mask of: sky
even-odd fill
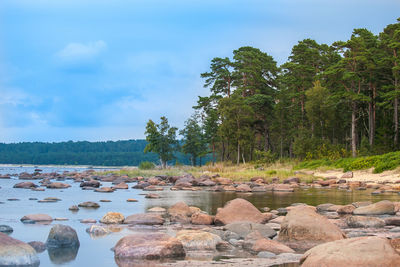
[[[290,54],[292,46],[302,39],[311,38],[320,43],[330,44],[335,41],[349,39],[354,28],[367,28],[377,35],[388,24],[395,23],[400,14],[400,0],[260,0],[142,0],[0,0],[0,142],[44,141],[49,142],[86,140],[91,141],[138,139],[144,138],[145,125],[150,118],[158,123],[160,116],[167,116],[171,125],[182,128],[186,119],[191,115],[199,95],[208,95],[208,89],[204,88],[200,73],[208,71],[211,59],[215,57],[232,57],[232,51],[242,46],[254,46],[271,55],[280,64],[284,63]]]

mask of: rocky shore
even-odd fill
[[[217,209],[216,214],[209,214],[197,207],[190,206],[183,202],[178,202],[168,207],[152,207],[144,213],[124,214],[110,210],[101,217],[80,222],[89,224],[85,232],[94,238],[104,237],[122,229],[129,229],[130,233],[120,239],[117,243],[109,246],[114,251],[115,263],[120,267],[137,266],[270,266],[284,263],[305,266],[400,266],[400,202],[384,200],[374,203],[368,201],[349,203],[345,205],[326,203],[314,207],[303,203],[296,203],[277,209],[266,207],[259,209],[243,198],[236,198]],[[78,184],[82,190],[92,190],[101,193],[116,193],[130,187],[143,190],[150,198],[159,198],[157,191],[177,190],[256,193],[270,191],[291,193],[298,188],[337,188],[343,190],[363,190],[371,187],[380,194],[385,193],[399,194],[400,182],[373,183],[348,181],[346,177],[331,177],[327,179],[317,179],[310,183],[302,183],[298,177],[289,178],[283,181],[276,179],[269,181],[256,177],[247,182],[239,183],[223,177],[206,175],[196,178],[189,174],[180,176],[132,177],[109,174],[103,175],[88,171],[80,173],[51,173],[45,174],[38,171],[33,174],[23,173],[18,176],[22,180],[34,180],[15,183],[15,188],[34,190],[42,189],[51,190],[55,188],[66,190],[72,185],[65,183],[66,178]],[[21,223],[38,224],[54,224],[45,243],[36,241],[25,243],[8,236],[12,231],[8,225],[0,225],[0,244],[0,266],[40,266],[37,254],[47,249],[51,255],[76,255],[80,245],[78,234],[69,225],[53,223],[69,218],[53,218],[51,214],[39,214],[31,213],[20,218]],[[98,208],[100,204],[91,200],[70,206],[70,212],[75,212],[81,208]],[[56,198],[48,198],[40,201],[60,201]],[[101,186],[105,182],[111,182],[112,186]],[[132,203],[136,199],[126,199]]]

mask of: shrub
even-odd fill
[[[148,170],[153,169],[155,168],[155,164],[152,162],[147,161],[143,161],[139,164],[138,168],[142,170]]]

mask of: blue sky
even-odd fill
[[[206,95],[209,91],[203,87],[200,73],[208,70],[210,61],[213,57],[231,56],[233,50],[246,45],[254,46],[273,56],[280,65],[290,54],[292,45],[305,38],[312,38],[321,43],[331,43],[335,41],[348,39],[354,28],[367,28],[377,34],[388,24],[395,22],[400,15],[400,1],[342,0],[329,1],[325,0],[244,1],[228,0],[177,1],[159,0],[132,1],[126,0],[0,0],[0,142],[91,140],[114,140],[143,138],[145,125],[149,119],[158,120],[161,115],[167,116],[172,125],[182,127],[184,122],[192,113],[198,95]]]

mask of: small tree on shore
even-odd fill
[[[201,164],[201,157],[207,155],[207,144],[204,137],[203,131],[200,125],[199,125],[197,117],[194,115],[185,122],[185,128],[179,132],[183,137],[182,152],[190,155],[191,162],[193,166],[196,166],[197,158],[200,157],[200,166]]]
[[[176,139],[176,135],[177,127],[171,127],[168,123],[168,119],[162,115],[161,119],[161,123],[157,124],[151,120],[149,120],[146,126],[146,132],[145,130],[147,144],[144,150],[145,153],[149,152],[153,152],[159,155],[162,168],[166,168],[167,161],[175,158],[173,153],[177,150],[178,142]]]

